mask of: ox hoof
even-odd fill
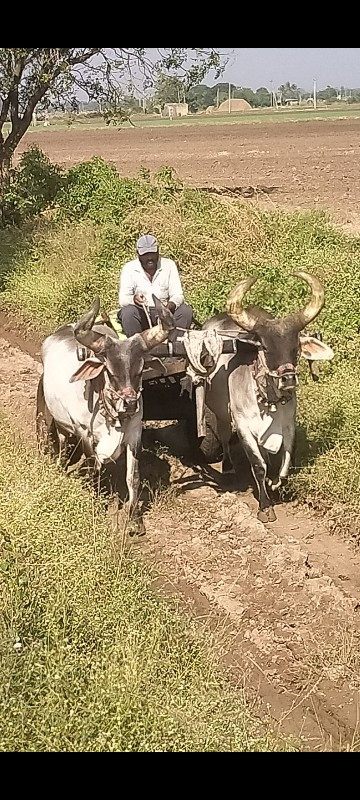
[[[277,517],[273,507],[271,506],[268,508],[263,510],[259,510],[257,514],[257,519],[263,523],[268,523],[276,521]]]
[[[139,519],[135,519],[129,520],[128,525],[128,532],[130,536],[141,536],[145,535],[146,531],[145,526],[143,521],[140,517]]]
[[[276,491],[276,490],[280,489],[280,488],[282,484],[282,479],[280,478],[275,482],[271,483],[271,487],[272,491]]]

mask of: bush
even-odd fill
[[[59,198],[59,219],[80,219],[87,218],[97,223],[120,223],[132,209],[139,205],[143,207],[147,202],[156,199],[165,202],[167,193],[171,197],[177,185],[173,177],[171,169],[165,168],[152,178],[150,172],[143,170],[138,178],[132,179],[120,177],[116,169],[112,164],[107,164],[102,158],[94,157],[91,161],[81,163],[69,169],[63,189]]]
[[[60,166],[52,164],[49,158],[35,145],[30,147],[21,156],[19,165],[11,171],[10,186],[2,199],[3,221],[7,224],[19,224],[30,218],[39,214],[53,205],[63,184],[64,179]]]

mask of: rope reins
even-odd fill
[[[270,370],[267,365],[265,360],[264,351],[259,348],[257,357],[252,366],[252,373],[256,386],[258,403],[261,403],[265,408],[269,408],[273,413],[276,409],[278,404],[285,405],[290,399],[291,395],[288,397],[282,396],[281,398],[277,397],[271,389],[267,379],[270,377],[279,380],[287,374],[292,373],[295,375],[295,379],[297,384],[297,378],[298,368],[292,364],[288,363],[281,365],[274,371]]]

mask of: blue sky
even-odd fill
[[[317,79],[318,88],[323,88],[328,84],[337,87],[360,87],[360,48],[239,48],[235,49],[223,48],[222,52],[231,52],[230,62],[224,76],[223,80],[229,80],[237,85],[255,88],[262,86],[269,87],[271,79],[275,88],[288,80],[307,90],[311,89],[314,77]]]

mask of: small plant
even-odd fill
[[[3,224],[19,224],[24,221],[39,214],[53,205],[58,194],[63,184],[64,179],[60,166],[52,164],[48,156],[36,145],[31,147],[22,154],[19,165],[10,172],[10,185],[1,201]]]

